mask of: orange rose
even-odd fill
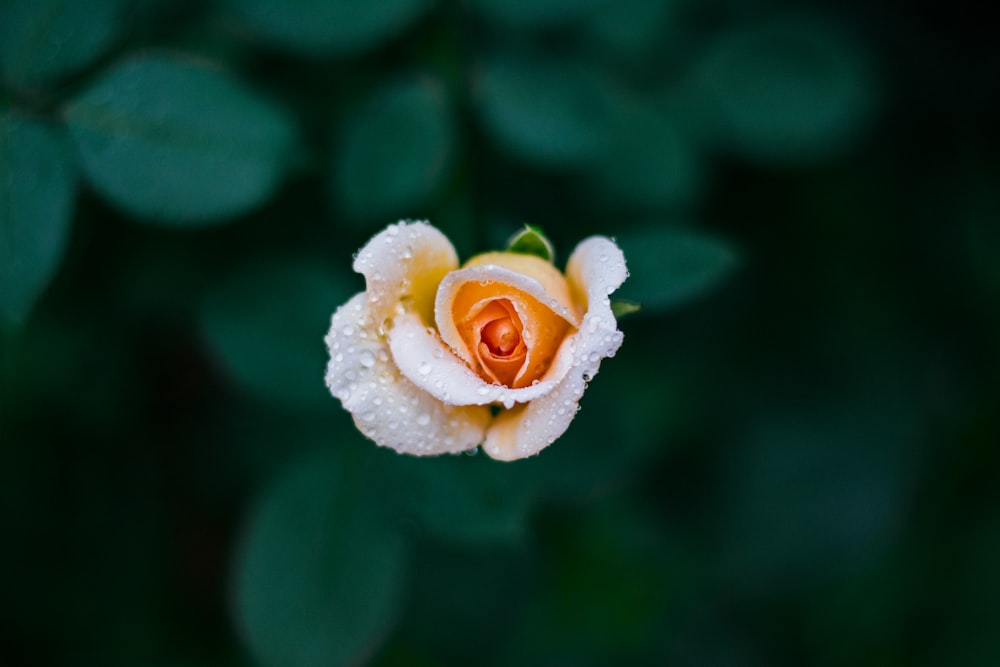
[[[407,454],[426,455],[467,450],[480,444],[494,459],[513,460],[535,454],[566,431],[588,381],[597,373],[601,359],[614,355],[623,340],[607,298],[627,277],[623,254],[611,240],[596,236],[581,242],[570,258],[565,276],[543,258],[511,252],[493,252],[476,256],[459,269],[454,247],[438,230],[423,222],[400,222],[377,235],[357,254],[353,268],[366,277],[366,289],[335,311],[326,341],[331,356],[325,379],[333,395],[340,399],[362,432],[377,443]],[[494,415],[490,405],[504,408]]]

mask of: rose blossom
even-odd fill
[[[608,296],[628,277],[623,254],[610,239],[592,236],[579,244],[568,261],[565,276],[549,262],[533,255],[505,252],[479,254],[459,269],[456,251],[444,235],[426,222],[399,222],[376,235],[356,254],[353,269],[366,277],[366,288],[335,311],[325,342],[331,354],[325,380],[332,394],[341,400],[361,432],[376,443],[406,454],[429,455],[467,450],[481,444],[485,452],[495,459],[512,460],[533,455],[557,439],[569,427],[588,381],[598,372],[601,359],[613,356],[623,341]]]

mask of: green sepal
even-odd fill
[[[624,316],[639,312],[642,308],[641,304],[629,301],[613,301],[611,304],[611,310],[616,319],[620,319]]]
[[[537,256],[549,262],[554,262],[555,254],[553,245],[539,228],[525,223],[524,229],[511,236],[507,243],[506,251],[510,252]]]

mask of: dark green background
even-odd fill
[[[272,667],[530,665],[1000,665],[1000,391],[1000,105],[995,25],[958,4],[752,0],[228,0],[206,3],[159,0],[0,0],[0,664]],[[554,242],[560,264],[587,234],[615,235],[625,251],[632,275],[616,296],[644,304],[621,322],[626,342],[591,385],[570,431],[536,458],[504,465],[479,454],[409,459],[366,443],[323,385],[325,328],[334,309],[364,285],[350,270],[351,256],[371,235],[399,218],[427,218],[449,235],[463,257],[499,246],[526,221],[542,227]]]

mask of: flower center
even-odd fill
[[[487,346],[490,352],[496,356],[506,357],[511,355],[520,343],[521,337],[510,317],[490,321],[481,329],[481,339]]]

